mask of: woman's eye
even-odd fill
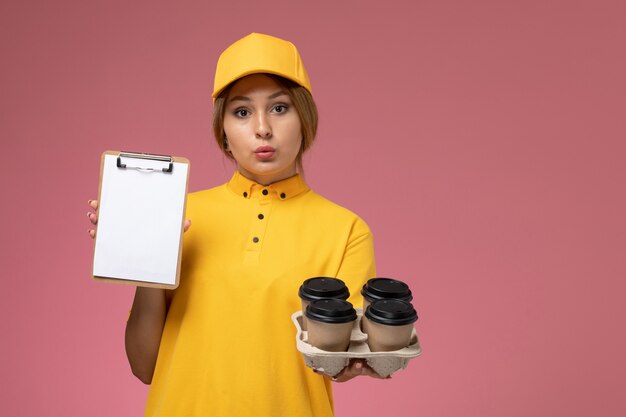
[[[283,113],[287,111],[287,106],[283,105],[278,105],[274,107],[273,110],[276,113]]]
[[[249,115],[249,114],[248,110],[244,109],[238,109],[234,112],[236,116],[241,117],[245,117]]]

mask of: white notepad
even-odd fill
[[[183,158],[158,155],[106,151],[102,156],[98,216],[92,276],[96,279],[151,287],[174,288],[178,285],[182,247],[182,239],[189,168],[189,161]]]

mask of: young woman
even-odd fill
[[[180,286],[173,291],[138,287],[126,331],[126,350],[133,373],[146,384],[151,384],[146,416],[333,416],[333,404],[330,378],[315,373],[305,365],[295,343],[295,330],[289,316],[301,308],[297,290],[305,279],[317,276],[338,277],[346,282],[352,295],[350,300],[357,306],[361,304],[360,289],[366,280],[375,276],[372,236],[368,227],[359,217],[310,190],[298,172],[303,153],[313,144],[317,127],[317,113],[308,77],[295,46],[289,42],[270,36],[253,33],[236,42],[223,52],[218,62],[215,79],[213,125],[216,140],[225,155],[236,162],[237,169],[229,182],[216,188],[189,194],[186,213],[194,223],[186,222]],[[333,380],[342,383],[359,375],[378,376],[362,362],[354,361]],[[89,212],[90,219],[95,225],[98,214]]]

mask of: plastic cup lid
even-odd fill
[[[351,303],[347,301],[336,299],[323,299],[311,302],[306,309],[305,314],[308,319],[326,323],[346,323],[356,320],[357,314]]]
[[[346,300],[350,295],[349,290],[343,281],[337,278],[325,277],[314,277],[304,281],[299,290],[298,294],[302,300],[311,302],[312,301],[328,298],[332,298]]]
[[[365,312],[366,317],[373,322],[385,325],[397,326],[411,324],[417,321],[418,317],[416,311],[410,303],[402,300],[392,299],[385,299],[383,300],[377,300],[368,306]]]
[[[371,302],[381,299],[400,299],[409,302],[413,299],[411,291],[408,285],[401,281],[389,278],[373,278],[363,285],[361,292],[364,298]]]

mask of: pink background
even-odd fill
[[[322,120],[318,141],[305,163],[308,183],[320,193],[360,214],[374,230],[379,274],[406,280],[412,286],[420,318],[417,327],[425,353],[388,381],[363,379],[335,387],[337,416],[626,416],[625,378],[626,211],[624,154],[626,150],[626,7],[623,1],[317,1],[232,2],[186,1],[21,1],[0,3],[0,135],[2,154],[0,221],[3,272],[0,332],[0,410],[5,416],[136,416],[142,413],[147,390],[129,371],[123,348],[124,328],[133,288],[93,282],[90,277],[92,243],[88,237],[87,200],[96,196],[100,153],[110,148],[182,155],[192,159],[191,191],[224,183],[234,169],[213,146],[210,130],[210,94],[215,61],[223,47],[254,30],[288,38],[298,45],[310,73]]]

